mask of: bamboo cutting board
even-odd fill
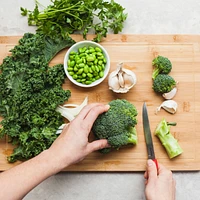
[[[68,167],[65,171],[144,171],[146,166],[147,154],[143,132],[141,112],[144,100],[147,104],[153,139],[156,156],[159,162],[165,165],[170,169],[176,171],[183,171],[200,170],[200,112],[200,36],[180,35],[108,35],[106,39],[101,43],[109,53],[111,61],[111,68],[110,72],[116,68],[117,63],[123,62],[125,67],[134,71],[137,77],[137,84],[126,94],[116,94],[108,89],[107,79],[98,86],[90,89],[82,88],[77,87],[67,80],[63,86],[66,89],[70,89],[72,93],[69,103],[80,104],[87,95],[89,98],[89,103],[96,102],[108,103],[110,101],[117,98],[126,99],[134,104],[138,111],[138,122],[137,126],[138,138],[138,145],[131,147],[123,148],[106,155],[95,152],[86,157],[83,161],[75,165]],[[170,114],[162,109],[156,116],[155,109],[165,100],[159,95],[155,94],[152,89],[152,81],[151,77],[152,71],[152,67],[151,62],[158,54],[169,58],[173,65],[170,75],[178,81],[178,92],[174,99],[178,104],[178,109],[175,115]],[[178,141],[184,151],[182,155],[170,160],[160,142],[153,134],[157,124],[164,118],[168,121],[173,121],[177,122],[177,126],[171,128],[171,132]],[[6,158],[12,151],[12,146],[6,142],[6,138],[0,139],[0,170],[5,170],[14,166],[20,163],[11,164],[7,163]],[[19,36],[13,37],[5,36],[0,38],[0,64],[3,58],[9,55],[9,50],[18,43]],[[64,55],[68,49],[65,49],[56,56],[49,65],[53,65],[59,63],[63,63]],[[75,35],[72,37],[77,41],[83,40],[81,36]]]

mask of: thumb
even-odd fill
[[[94,141],[90,143],[89,142],[88,149],[89,153],[94,152],[92,151],[100,150],[101,149],[110,147],[107,140],[105,139],[101,139],[99,140]]]
[[[155,163],[154,164],[153,160],[149,159],[147,161],[147,166],[148,180],[149,183],[154,182],[152,181],[156,180],[157,176],[157,171]]]

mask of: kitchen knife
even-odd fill
[[[146,104],[144,101],[142,113],[143,122],[143,126],[145,138],[147,150],[148,155],[148,159],[152,159],[154,162],[156,166],[158,172],[158,163],[156,158],[155,157],[154,149],[153,144],[151,133],[149,121],[147,109]]]

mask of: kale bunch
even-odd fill
[[[19,40],[19,44],[14,47],[11,51],[12,55],[5,58],[0,66],[0,115],[4,118],[1,122],[0,135],[2,137],[7,135],[11,143],[16,146],[12,154],[8,158],[8,162],[14,162],[17,160],[25,160],[37,155],[42,151],[48,148],[57,137],[56,132],[57,128],[63,123],[63,118],[56,110],[57,106],[67,101],[71,94],[69,90],[63,90],[62,86],[65,76],[63,65],[59,64],[53,67],[49,67],[48,64],[55,54],[65,47],[71,46],[75,42],[72,40],[64,41],[59,39],[53,40],[42,35],[38,34],[27,33]]]
[[[137,135],[135,126],[137,123],[137,118],[136,120],[137,113],[138,115],[137,110],[133,104],[126,100],[124,100],[118,99],[114,100],[109,103],[110,107],[108,111],[98,116],[93,125],[92,130],[97,139],[107,139],[109,144],[111,145],[111,148],[106,148],[106,149],[101,150],[102,153],[106,153],[110,151],[112,147],[113,149],[118,149],[123,146],[125,146],[129,144],[137,144]]]

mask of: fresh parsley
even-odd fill
[[[21,15],[28,17],[28,25],[33,26],[31,25],[37,26],[37,32],[43,34],[48,35],[54,38],[59,34],[64,38],[69,37],[69,34],[77,33],[77,31],[82,33],[84,39],[87,39],[87,35],[89,31],[94,32],[96,36],[93,40],[97,42],[101,41],[102,37],[106,37],[109,30],[113,31],[116,34],[122,31],[123,27],[123,24],[127,17],[127,14],[123,12],[125,9],[119,4],[112,0],[108,2],[101,0],[51,0],[52,4],[48,6],[41,11],[38,8],[42,5],[36,0],[35,10],[31,11],[21,7]]]

